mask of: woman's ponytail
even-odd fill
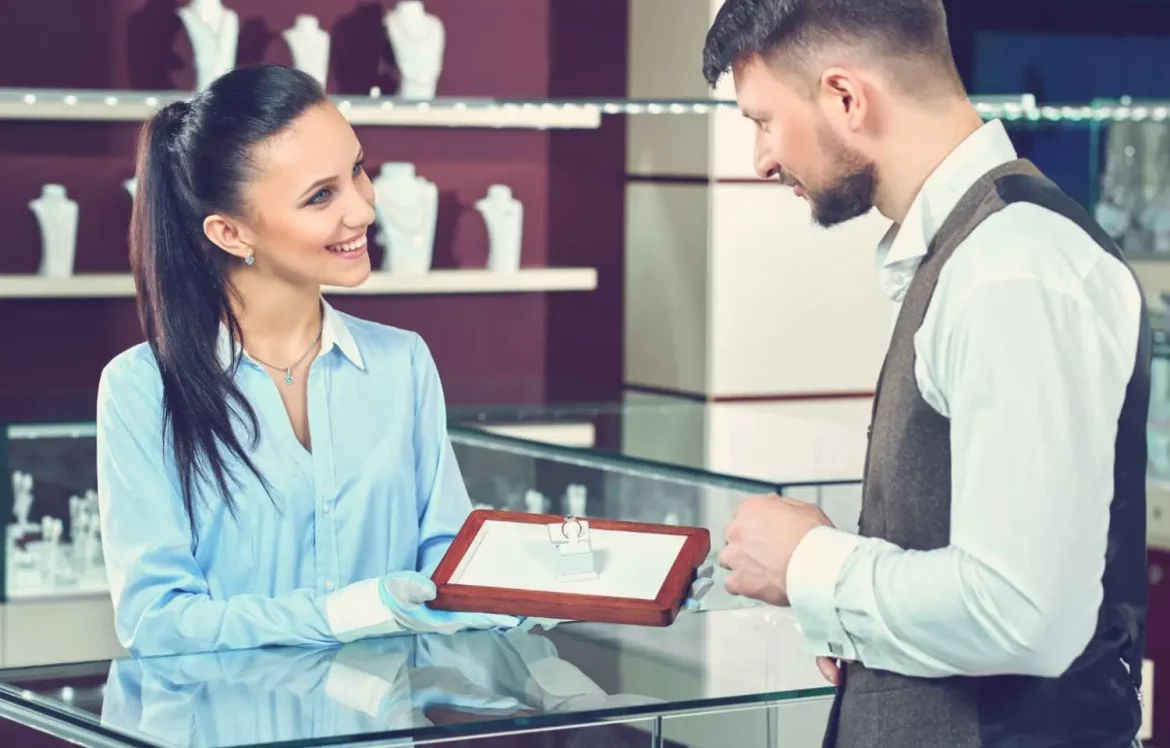
[[[235,479],[225,465],[232,455],[260,477],[233,427],[233,413],[242,413],[250,426],[253,446],[259,434],[256,415],[233,380],[234,366],[224,369],[217,350],[221,321],[233,328],[232,340],[239,340],[239,326],[229,302],[226,272],[229,256],[209,244],[202,229],[204,209],[191,184],[191,134],[186,130],[191,105],[177,101],[160,110],[143,128],[138,150],[137,183],[130,232],[131,265],[136,285],[139,317],[163,379],[163,446],[173,457],[194,546],[198,539],[195,506],[198,485],[215,487],[233,516],[237,508],[228,484]]]
[[[256,414],[234,381],[241,330],[232,306],[229,268],[238,261],[206,238],[202,224],[208,215],[243,216],[243,189],[252,175],[254,147],[286,129],[309,108],[326,100],[321,87],[310,75],[279,65],[261,64],[239,68],[220,77],[190,101],[173,103],[158,111],[144,126],[138,148],[137,185],[130,232],[131,261],[144,333],[158,363],[163,385],[163,444],[173,458],[194,543],[198,541],[195,504],[199,487],[217,492],[233,516],[237,507],[230,490],[236,479],[227,465],[242,464],[269,489],[237,435],[237,426],[243,424],[253,449],[260,435]],[[219,346],[221,323],[230,332],[230,362],[221,360]]]

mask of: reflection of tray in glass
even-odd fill
[[[562,523],[563,516],[478,510],[472,512],[433,576],[439,592],[431,608],[596,622],[665,626],[672,623],[688,593],[697,568],[710,552],[710,536],[706,529],[627,522],[589,518],[589,532],[599,575],[595,580],[559,582],[556,574],[557,548],[549,542],[547,525]]]

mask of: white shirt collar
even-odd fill
[[[966,138],[928,177],[912,204],[902,224],[892,226],[878,248],[878,266],[884,268],[911,261],[916,265],[926,253],[930,244],[945,220],[972,185],[993,168],[1016,159],[1017,154],[1001,121],[991,120]]]
[[[321,344],[318,358],[328,354],[335,346],[352,363],[360,369],[364,369],[364,363],[356,342],[342,315],[332,308],[323,298],[321,302],[323,315]],[[217,358],[222,368],[229,369],[232,363],[232,347],[230,334],[226,325],[221,322],[219,328],[219,334],[217,342]]]

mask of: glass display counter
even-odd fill
[[[732,486],[750,493],[775,493],[817,503],[840,528],[855,529],[860,506],[862,470],[871,403],[868,398],[845,398],[830,402],[770,404],[738,403],[716,404],[630,391],[621,402],[494,408],[459,409],[452,412],[450,430],[455,443],[479,446],[498,454],[522,455],[605,466],[627,472],[640,472],[710,485]],[[644,500],[640,515],[631,519],[657,522],[668,521],[679,507],[649,509],[650,500]],[[513,489],[507,508],[523,508],[523,496]]]
[[[704,405],[683,400],[635,400],[607,405],[539,408],[555,428],[579,429],[582,423],[602,440],[568,446],[498,433],[480,426],[507,422],[532,425],[531,409],[502,409],[491,417],[452,413],[451,437],[474,505],[520,511],[564,513],[635,521],[707,527],[710,531],[717,546],[737,504],[749,495],[776,492],[821,503],[833,518],[832,506],[859,502],[859,484],[856,479],[794,480],[784,484],[768,478],[768,459],[758,462],[761,470],[709,468],[699,458],[688,454],[686,440],[702,429]],[[7,477],[0,485],[0,516],[5,517],[5,552],[0,558],[0,601],[39,601],[108,596],[101,547],[97,500],[95,425],[90,421],[23,422],[0,425],[0,463]],[[776,443],[750,435],[743,438],[771,453]],[[793,457],[780,451],[775,463],[792,465]],[[813,429],[811,421],[791,429]],[[617,439],[607,443],[606,432],[616,433]]]
[[[1170,332],[1163,325],[1155,328],[1153,336],[1153,358],[1151,368],[1151,392],[1149,414],[1148,444],[1149,450],[1149,472],[1151,479],[1170,483]],[[1164,315],[1155,315],[1158,319]]]
[[[1129,111],[1131,116],[1123,119],[1094,122],[1092,144],[1092,183],[1096,191],[1092,199],[1096,219],[1125,251],[1130,260],[1170,260],[1170,102],[1138,102],[1125,99],[1117,101],[1107,100],[1095,102],[1093,106],[1113,111]]]
[[[548,447],[547,453],[583,454],[607,464],[638,465],[661,470],[675,470],[694,476],[719,476],[730,479],[743,479],[775,486],[856,483],[860,478],[872,399],[856,397],[792,403],[711,403],[627,390],[620,402],[533,405],[520,407],[462,408],[452,412],[450,428],[464,438],[487,435],[498,443]]]
[[[0,671],[0,718],[83,746],[193,746],[422,745],[461,739],[496,737],[482,745],[537,746],[798,745],[784,736],[822,729],[827,700],[832,694],[788,616],[783,611],[756,609],[682,615],[672,627],[654,630],[612,625],[564,624],[551,631],[494,631],[370,640],[332,648],[276,648],[52,666]],[[808,710],[786,710],[781,721],[771,707],[805,701]],[[728,717],[718,737],[695,726]]]
[[[0,668],[111,659],[124,653],[116,638],[102,557],[95,496],[95,429],[92,421],[18,424],[0,427],[0,457],[7,476],[0,499],[0,511],[8,518],[0,615]],[[517,443],[504,443],[475,432],[452,428],[452,440],[472,501],[476,506],[534,512],[571,513],[583,516],[704,527],[710,531],[714,548],[718,548],[736,507],[748,496],[775,490],[770,483],[601,456],[591,452],[549,453]],[[743,610],[760,607],[755,602],[726,593],[723,570],[716,569],[714,585],[703,601],[707,611]],[[645,629],[647,648],[663,641],[658,630]]]
[[[101,548],[96,489],[96,456],[93,423],[46,423],[5,425],[0,455],[6,467],[0,503],[5,519],[5,552],[2,560],[4,585],[0,590],[0,600],[34,599],[108,593]]]

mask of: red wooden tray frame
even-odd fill
[[[484,523],[489,520],[529,524],[549,524],[563,521],[564,516],[480,509],[472,511],[431,578],[437,588],[437,597],[427,605],[438,610],[491,613],[516,616],[663,627],[672,624],[688,594],[697,570],[710,553],[710,535],[707,529],[588,518],[591,529],[685,536],[686,540],[654,600],[646,600],[567,593],[543,592],[454,584],[449,581]]]

